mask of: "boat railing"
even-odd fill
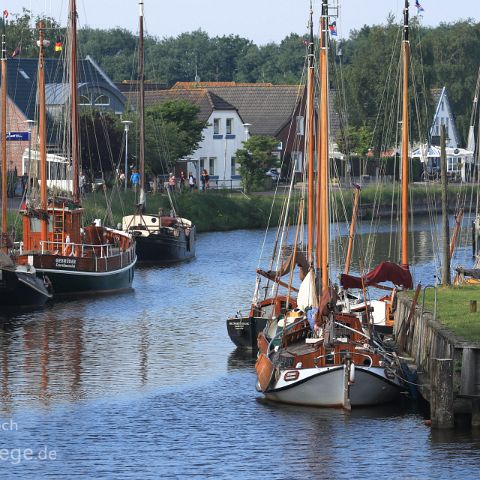
[[[82,243],[80,244],[69,242],[40,241],[41,249],[41,253],[44,254],[52,251],[64,256],[81,257],[87,256],[87,252],[97,258],[106,258],[112,256],[115,245],[111,244],[86,244]]]

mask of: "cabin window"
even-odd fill
[[[92,104],[91,99],[89,95],[80,95],[79,98],[79,102],[78,100],[79,105],[90,105]]]
[[[237,174],[236,165],[236,159],[233,155],[231,158],[231,176],[233,176]]]
[[[100,95],[95,98],[95,105],[102,106],[106,106],[110,105],[110,98],[106,95]]]
[[[219,134],[220,132],[220,119],[218,118],[214,118],[213,123],[214,134]]]
[[[226,134],[232,134],[232,130],[233,120],[232,118],[227,118],[226,121]]]
[[[210,157],[209,162],[209,175],[215,175],[216,157]]]

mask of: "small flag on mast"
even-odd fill
[[[63,45],[60,37],[57,36],[54,48],[55,52],[61,52],[63,49]]]
[[[416,5],[417,11],[417,15],[418,15],[422,12],[424,12],[424,8],[422,6],[419,2],[419,0],[416,0],[415,7]]]
[[[336,21],[333,21],[329,26],[330,35],[333,36],[337,36],[337,32]]]

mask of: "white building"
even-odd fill
[[[197,172],[196,178],[204,168],[209,174],[211,187],[226,188],[239,188],[241,178],[238,171],[238,165],[235,160],[235,154],[238,149],[243,148],[243,142],[248,138],[248,125],[245,124],[235,108],[215,95],[207,92],[207,94],[212,100],[212,110],[208,119],[208,126],[203,132],[204,137],[199,148],[191,156],[188,162],[188,170]]]
[[[441,125],[445,125],[446,133],[446,146],[454,149],[459,147],[459,138],[452,109],[450,104],[446,87],[441,88],[443,89],[433,89],[432,93],[436,106],[435,112],[430,130],[430,144],[440,146],[440,135]]]

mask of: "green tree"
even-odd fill
[[[102,173],[106,178],[115,170],[116,166],[121,159],[123,147],[123,128],[117,116],[111,113],[106,112],[93,109],[82,109],[79,118],[80,141],[81,149],[81,164],[83,169],[88,172],[92,177]]]
[[[196,150],[203,139],[203,131],[209,123],[205,121],[198,120],[199,107],[184,100],[170,100],[163,103],[151,106],[145,109],[145,167],[148,172],[156,175],[168,173],[172,168],[177,160],[190,155]],[[137,129],[138,121],[133,117],[135,125],[134,134],[130,137],[132,144],[129,148],[130,152],[138,151],[138,134]]]
[[[238,149],[235,155],[237,163],[240,165],[239,171],[242,178],[242,186],[247,194],[253,189],[262,187],[265,179],[265,171],[278,164],[278,158],[272,154],[278,144],[278,140],[272,137],[256,136],[252,136],[247,141],[243,142],[244,148]]]

